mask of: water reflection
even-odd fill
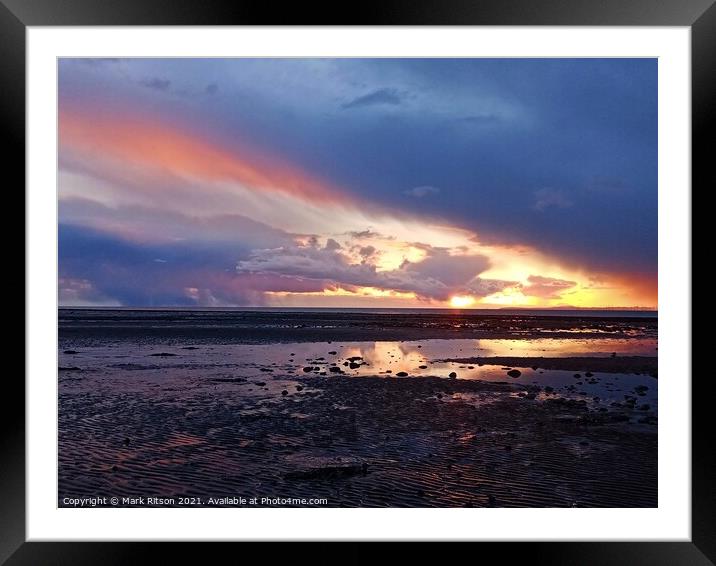
[[[269,396],[291,386],[293,377],[299,375],[304,377],[338,375],[357,377],[379,376],[384,378],[433,377],[513,383],[527,390],[535,385],[540,387],[539,400],[555,395],[586,400],[590,404],[622,403],[626,397],[638,397],[639,404],[649,404],[654,411],[656,407],[656,380],[642,375],[592,372],[590,376],[570,371],[520,367],[520,376],[511,378],[507,368],[487,363],[462,363],[439,361],[448,358],[489,358],[495,356],[524,357],[607,357],[613,354],[622,355],[656,356],[656,339],[590,339],[478,340],[454,339],[406,342],[389,341],[338,343],[312,343],[160,347],[146,346],[130,351],[111,348],[93,348],[73,354],[60,353],[60,366],[71,366],[102,373],[104,383],[118,379],[124,388],[131,388],[135,377],[166,388],[167,378],[193,380],[200,374],[220,387],[230,387],[236,379],[252,381],[242,391],[247,395]]]
[[[461,377],[468,379],[482,379],[485,374],[493,371],[489,365],[480,366],[437,361],[448,358],[468,358],[473,357],[488,358],[497,356],[530,357],[608,357],[614,354],[621,355],[656,356],[656,340],[650,339],[600,340],[568,339],[506,340],[429,340],[410,342],[363,342],[332,344],[324,343],[303,343],[287,345],[269,345],[253,346],[249,350],[257,363],[291,364],[315,367],[336,365],[350,375],[392,375],[403,372],[413,375],[434,375],[438,372],[452,372],[457,368],[462,370]],[[229,355],[242,346],[232,346]],[[290,355],[286,355],[286,349],[290,350]]]

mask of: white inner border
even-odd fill
[[[690,28],[489,27],[371,27],[315,28],[174,27],[28,28],[27,33],[27,376],[27,540],[329,540],[397,539],[401,540],[691,540],[690,509],[691,485],[690,399],[691,395],[690,318]],[[56,479],[57,397],[57,201],[55,192],[57,173],[57,58],[73,56],[114,57],[228,57],[232,56],[415,57],[659,57],[659,65],[659,397],[659,508],[653,509],[262,509],[255,508],[165,509],[58,509]]]

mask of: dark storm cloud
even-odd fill
[[[91,302],[96,295],[111,298],[125,305],[168,304],[185,305],[193,303],[175,283],[168,284],[172,277],[176,277],[180,264],[185,269],[196,262],[195,258],[166,246],[150,246],[134,244],[92,229],[60,224],[58,233],[60,278],[60,294],[63,295],[63,281],[85,281],[91,284],[88,296],[79,296]],[[167,258],[167,264],[159,264],[153,261],[158,257]],[[201,262],[206,262],[208,258],[202,258]]]
[[[319,282],[309,285],[274,277],[253,278],[239,277],[235,270],[236,261],[249,255],[252,249],[261,245],[285,245],[292,242],[291,235],[243,216],[229,214],[205,217],[137,206],[108,206],[86,199],[71,198],[60,201],[59,252],[60,274],[59,290],[60,300],[65,304],[111,301],[126,305],[163,304],[192,305],[236,305],[259,304],[263,301],[259,290],[320,290]]]
[[[59,251],[59,292],[61,304],[116,303],[123,305],[196,305],[207,306],[263,304],[262,291],[284,291],[305,292],[320,291],[330,285],[330,281],[296,279],[277,274],[237,274],[235,268],[236,260],[244,255],[234,242],[185,241],[161,244],[132,241],[100,230],[60,223],[58,235]]]

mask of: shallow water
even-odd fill
[[[647,404],[656,413],[657,401],[657,381],[649,376],[623,373],[594,373],[590,378],[574,371],[520,368],[521,376],[514,378],[507,375],[508,368],[497,365],[483,365],[438,361],[447,358],[480,356],[608,357],[612,354],[651,356],[656,354],[656,339],[591,339],[479,340],[455,339],[394,342],[297,343],[293,344],[186,346],[159,347],[150,345],[131,347],[112,346],[78,349],[76,354],[60,353],[59,366],[65,368],[76,368],[89,373],[105,387],[131,389],[144,383],[168,385],[188,379],[192,381],[207,379],[221,387],[227,387],[237,378],[266,381],[266,385],[250,390],[242,388],[243,393],[254,395],[283,388],[293,383],[292,377],[335,375],[358,377],[376,376],[398,379],[402,377],[449,377],[452,372],[460,379],[510,383],[523,386],[551,387],[555,392],[539,394],[538,400],[554,395],[585,400],[591,405],[609,406],[611,402],[624,402],[625,395],[636,396],[639,405]],[[331,372],[331,366],[341,370],[340,374]],[[648,389],[635,392],[636,386]]]

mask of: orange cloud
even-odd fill
[[[80,154],[85,159],[111,159],[117,162],[142,166],[174,175],[194,177],[209,181],[235,181],[249,188],[284,192],[300,198],[336,202],[347,199],[340,190],[298,168],[273,157],[245,148],[226,148],[210,142],[179,128],[135,115],[106,114],[64,107],[59,112],[59,139],[60,151]]]

